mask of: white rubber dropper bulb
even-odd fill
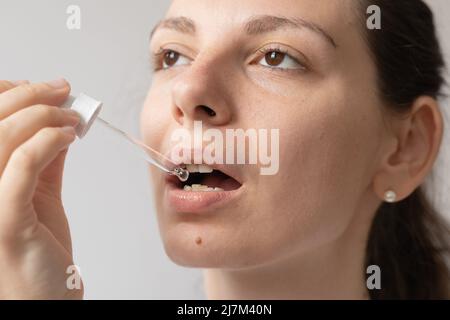
[[[77,135],[81,140],[85,136],[94,122],[98,116],[102,108],[103,103],[92,98],[82,93],[78,97],[70,96],[69,97],[62,107],[71,109],[77,112],[80,116],[80,122],[76,128],[75,127]]]

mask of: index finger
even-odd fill
[[[63,104],[66,100],[70,91],[70,86],[67,81],[63,79],[60,79],[55,81],[44,83],[24,84],[11,89],[0,94],[0,120],[3,119],[20,110],[27,107],[38,104],[53,105],[58,106]]]

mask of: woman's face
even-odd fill
[[[243,268],[267,264],[312,250],[318,247],[335,243],[348,232],[356,232],[361,217],[369,218],[378,202],[371,185],[379,157],[379,147],[385,133],[375,86],[375,70],[362,36],[362,25],[357,16],[354,0],[331,1],[325,0],[174,0],[167,14],[167,20],[156,29],[152,38],[150,48],[157,69],[141,117],[142,136],[147,144],[167,154],[175,144],[170,138],[174,130],[181,128],[192,130],[194,121],[202,120],[203,129],[214,128],[223,132],[227,129],[279,129],[279,171],[273,175],[260,175],[260,165],[227,165],[217,168],[235,179],[220,182],[228,187],[215,193],[185,191],[159,170],[151,168],[160,231],[166,251],[171,259],[181,265],[212,268]]]

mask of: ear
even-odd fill
[[[393,115],[391,119],[392,126],[392,134],[388,136],[389,141],[385,142],[389,146],[381,157],[382,161],[378,170],[374,177],[373,184],[374,191],[380,199],[386,201],[386,191],[394,191],[396,195],[395,201],[403,200],[422,184],[436,160],[441,144],[443,132],[443,119],[437,102],[433,97],[423,96],[416,99],[406,117]]]

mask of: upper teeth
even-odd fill
[[[216,187],[210,187],[206,185],[198,184],[192,184],[192,186],[189,185],[185,185],[183,189],[186,191],[202,192],[215,191],[224,191],[224,189]],[[212,173],[214,170],[210,166],[202,164],[198,165],[194,164],[188,164],[187,163],[186,168],[189,172],[190,173]]]
[[[213,172],[213,168],[212,168],[207,165],[202,164],[198,165],[194,164],[188,164],[187,166],[186,164],[186,169],[191,173],[211,173]]]

